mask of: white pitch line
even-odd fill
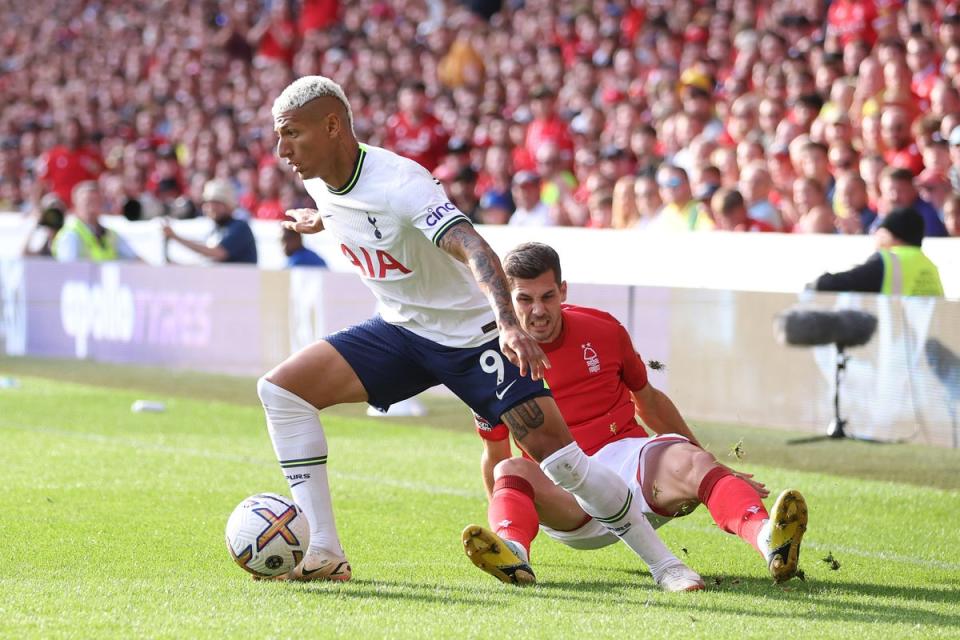
[[[120,446],[161,453],[193,456],[212,460],[275,467],[277,463],[276,459],[266,459],[191,448],[165,445],[130,438],[70,430],[52,427],[29,427],[7,423],[0,423],[0,429],[9,429],[67,437],[114,446]],[[435,495],[447,495],[461,498],[482,500],[486,498],[483,492],[446,487],[379,476],[329,469],[330,476],[337,478],[367,483],[374,483],[385,486]]]
[[[115,446],[121,446],[163,453],[194,456],[213,460],[265,466],[276,466],[276,460],[258,458],[198,449],[165,445],[129,438],[50,427],[32,427],[0,422],[0,428],[68,437]],[[342,479],[367,483],[374,483],[395,488],[435,495],[446,495],[470,499],[485,499],[485,494],[479,492],[395,479],[387,477],[331,470],[331,476]],[[867,558],[884,560],[903,564],[952,570],[960,570],[960,564],[927,559],[884,551],[871,551],[840,545],[828,545],[807,540],[804,546]],[[715,526],[706,527],[679,519],[674,525],[684,529],[728,535]]]

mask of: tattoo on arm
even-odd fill
[[[519,443],[530,431],[538,428],[544,424],[544,415],[535,398],[532,398],[519,405],[515,406],[504,413],[501,417],[502,421],[507,425],[512,435]]]
[[[472,225],[464,223],[451,226],[440,240],[438,246],[442,249],[469,266],[479,286],[490,301],[499,323],[503,326],[514,326],[518,324],[512,305],[509,287],[499,258],[489,245],[477,232]]]

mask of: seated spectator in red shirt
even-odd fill
[[[906,45],[907,52],[906,59],[908,65],[913,73],[911,87],[913,93],[921,99],[920,107],[923,111],[929,108],[931,91],[934,85],[939,78],[936,56],[934,52],[932,43],[924,37],[915,35],[909,38]]]
[[[64,142],[55,146],[42,155],[38,162],[37,175],[46,191],[51,191],[57,194],[68,206],[72,206],[72,192],[74,187],[81,182],[97,179],[104,170],[104,163],[99,151],[94,145],[88,143],[82,125],[77,117],[68,117],[61,127],[61,138]]]
[[[711,200],[711,207],[715,215],[717,230],[740,232],[771,232],[775,230],[772,226],[764,222],[749,217],[744,199],[740,192],[734,189],[720,188],[713,196]]]
[[[432,172],[439,164],[442,157],[446,154],[449,135],[438,119],[426,109],[426,88],[423,82],[411,81],[403,84],[398,95],[399,112],[388,118],[385,142],[385,146],[398,153],[417,162]]]
[[[291,3],[286,0],[275,0],[268,5],[268,9],[262,12],[260,19],[251,30],[248,35],[249,41],[257,44],[257,48],[255,62],[262,64],[280,61],[288,67],[292,66],[297,46],[297,25],[293,18],[291,10]]]
[[[551,143],[558,149],[560,162],[565,166],[569,165],[572,161],[573,153],[573,144],[568,125],[556,112],[556,97],[553,91],[545,86],[539,86],[533,90],[530,96],[531,100],[530,107],[534,118],[528,125],[524,141],[524,146],[529,154],[536,159],[539,148],[545,144]]]
[[[885,108],[880,120],[880,126],[881,136],[886,147],[883,156],[888,165],[901,168],[909,169],[914,176],[918,175],[923,169],[923,164],[920,152],[910,133],[909,117],[905,109],[898,106],[892,105]]]

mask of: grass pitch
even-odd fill
[[[541,536],[533,545],[533,560],[541,584],[525,590],[505,586],[474,568],[460,550],[459,532],[468,522],[485,522],[485,502],[478,474],[479,443],[465,411],[452,401],[436,400],[432,418],[408,421],[368,419],[356,407],[329,413],[324,419],[330,447],[329,471],[340,532],[354,571],[354,580],[345,584],[256,583],[231,562],[223,541],[224,521],[241,498],[263,490],[290,495],[274,458],[251,381],[98,365],[0,360],[0,374],[19,375],[20,387],[0,389],[3,507],[0,519],[0,637],[389,638],[635,637],[786,638],[960,638],[960,543],[959,452],[899,445],[887,447],[842,442],[783,452],[788,434],[704,425],[697,430],[725,463],[729,446],[742,438],[745,457],[736,465],[757,474],[776,493],[789,486],[799,488],[808,500],[811,520],[800,561],[807,580],[773,586],[758,555],[739,540],[716,529],[704,508],[659,530],[669,546],[707,579],[708,590],[690,594],[663,594],[623,545],[592,552],[574,552]],[[163,414],[131,414],[130,406],[138,397],[165,401],[169,409]],[[921,466],[954,471],[932,488]],[[831,455],[837,469],[844,463],[844,476],[828,472]],[[218,401],[203,400],[207,388]]]

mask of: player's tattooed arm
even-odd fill
[[[487,297],[493,309],[500,334],[500,348],[504,355],[519,368],[521,376],[530,375],[533,380],[542,380],[550,363],[542,349],[534,339],[522,329],[513,308],[509,286],[499,258],[489,245],[472,226],[465,221],[451,225],[439,240],[438,246],[470,268],[481,290]]]
[[[532,430],[535,430],[544,424],[544,415],[535,398],[532,398],[506,411],[501,417],[502,421],[506,424],[514,438],[519,442]]]
[[[464,222],[451,226],[439,241],[439,247],[469,267],[481,289],[491,302],[500,328],[518,326],[518,322],[513,308],[508,284],[499,257],[471,224]]]

